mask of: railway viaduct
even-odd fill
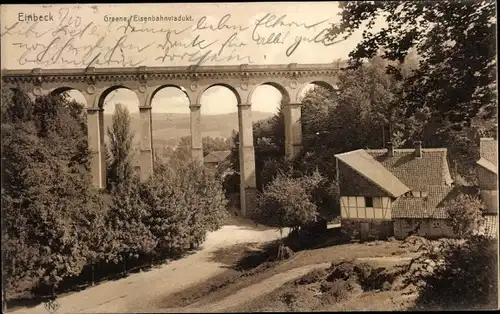
[[[104,143],[103,103],[107,95],[118,88],[125,88],[135,92],[139,100],[139,108],[142,125],[140,133],[140,157],[141,179],[146,180],[153,172],[152,120],[151,109],[152,99],[159,90],[166,87],[176,87],[183,91],[189,100],[190,113],[191,151],[192,159],[203,159],[200,117],[201,97],[204,91],[213,86],[223,86],[231,90],[237,99],[239,126],[239,138],[241,210],[243,215],[255,205],[256,182],[252,124],[251,97],[256,88],[261,85],[271,85],[281,92],[285,118],[285,151],[288,156],[294,156],[301,148],[301,94],[304,88],[311,83],[333,89],[337,85],[339,72],[345,65],[338,62],[329,64],[244,65],[226,66],[202,66],[144,67],[52,69],[12,70],[2,70],[2,78],[4,86],[12,88],[20,88],[32,97],[63,92],[74,89],[81,92],[86,100],[88,131],[88,144],[92,155],[91,164],[93,184],[100,189],[106,185],[106,177]]]

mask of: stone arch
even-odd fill
[[[276,82],[269,81],[265,81],[265,82],[259,84],[253,88],[252,89],[248,95],[248,100],[247,98],[248,103],[251,103],[252,95],[253,97],[254,93],[258,87],[263,86],[271,86],[278,90],[281,94],[282,96],[282,100],[280,101],[284,104],[287,104],[291,102],[290,94],[286,88],[283,85]]]
[[[75,99],[74,100],[78,102],[83,102],[82,104],[86,109],[88,106],[88,99],[85,95],[80,89],[72,87],[66,86],[62,86],[64,87],[59,87],[54,89],[49,92],[49,95],[54,96],[61,95],[61,94],[74,91],[78,93],[81,97],[80,96],[81,100]]]
[[[166,88],[174,88],[178,90],[184,94],[187,98],[190,105],[192,102],[192,100],[189,93],[187,91],[183,86],[174,84],[164,84],[159,86],[155,86],[152,90],[152,92],[148,95],[147,102],[152,108],[152,103],[155,96],[162,90]]]
[[[302,86],[297,92],[296,99],[301,102],[302,100],[303,95],[302,95],[305,90],[306,87],[311,84],[322,87],[329,90],[334,91],[338,91],[337,85],[332,84],[329,82],[321,80],[313,80],[315,81],[311,81],[304,84]]]
[[[233,93],[236,98],[237,102],[237,104],[240,104],[242,99],[240,94],[237,90],[237,89],[232,86],[228,84],[222,83],[217,83],[206,86],[198,95],[196,101],[196,105],[201,105],[201,99],[203,95],[206,91],[212,87],[219,86],[224,87],[228,89]]]
[[[82,91],[79,90],[75,88],[67,86],[62,86],[64,87],[59,87],[54,89],[50,91],[50,95],[53,96],[59,95],[66,92],[73,90],[76,90],[83,94]]]
[[[105,89],[99,96],[98,107],[101,109],[103,109],[104,102],[107,96],[114,91],[120,89],[125,89],[133,92],[137,95],[134,91],[134,90],[124,85],[114,85]]]

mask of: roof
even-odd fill
[[[204,157],[204,162],[217,163],[218,163],[226,159],[231,153],[231,151],[214,151]]]
[[[482,226],[482,230],[485,236],[492,238],[498,238],[499,226],[499,222],[498,215],[484,215],[484,225]]]
[[[426,191],[429,186],[450,186],[453,182],[451,177],[447,160],[447,148],[422,148],[422,157],[418,158],[414,157],[414,149],[394,149],[393,157],[387,156],[387,149],[366,150],[372,156],[402,182],[411,189],[417,191]]]
[[[497,170],[498,170],[497,166],[490,161],[484,158],[480,158],[477,162],[477,164],[490,171],[496,174],[497,174]]]
[[[429,186],[427,189],[428,197],[409,197],[403,196],[394,201],[392,208],[392,218],[418,218],[422,219],[426,218],[443,219],[449,218],[445,204],[449,200],[453,198],[454,187],[446,186]]]
[[[492,138],[480,138],[480,158],[477,163],[482,166],[489,170],[494,171],[492,172],[497,173],[498,165],[498,155],[497,151],[498,147],[498,141]]]
[[[390,190],[397,199],[393,202],[392,213],[393,218],[426,218],[445,219],[449,217],[445,205],[447,201],[452,199],[460,192],[466,192],[452,185],[453,181],[450,174],[447,158],[447,148],[422,148],[422,156],[417,158],[414,149],[394,149],[391,157],[387,153],[387,149],[363,150],[358,150],[342,154],[336,155],[337,158],[343,161],[352,168],[386,190]],[[425,196],[416,197],[408,191],[419,192],[427,192]]]
[[[335,155],[335,157],[342,161],[354,170],[368,179],[384,190],[392,196],[396,198],[409,191],[411,189],[402,182],[380,163],[376,161],[373,157],[364,150],[360,149],[355,151]]]

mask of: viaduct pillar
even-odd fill
[[[298,154],[302,148],[302,136],[301,113],[301,103],[289,103],[284,105],[284,111],[285,133],[285,153],[288,158],[292,158]]]
[[[190,107],[190,120],[191,142],[191,156],[193,160],[197,160],[203,163],[203,151],[201,129],[201,104],[191,104]]]
[[[151,106],[147,105],[149,106],[139,107],[140,119],[141,119],[140,144],[140,181],[146,181],[153,173],[153,156],[152,133],[152,115]]]
[[[104,132],[103,113],[103,109],[99,108],[87,108],[87,119],[88,141],[88,145],[91,156],[90,161],[92,180],[93,185],[97,188],[106,188],[106,166],[104,142]]]
[[[240,186],[240,198],[242,215],[247,216],[251,210],[255,208],[256,204],[255,202],[257,190],[256,185],[255,162],[253,139],[253,132],[251,106],[251,103],[240,103],[238,106],[239,134]]]

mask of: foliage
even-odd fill
[[[114,266],[108,265],[122,261],[125,269],[127,260],[156,253],[162,253],[163,257],[171,256],[175,250],[198,246],[205,238],[206,233],[220,228],[226,213],[226,202],[220,180],[200,164],[190,163],[178,168],[156,162],[157,175],[150,182],[142,183],[129,171],[131,134],[127,110],[118,106],[113,125],[110,129],[111,140],[109,152],[114,182],[110,191],[97,191],[92,186],[90,176],[86,121],[83,107],[63,96],[43,96],[33,101],[20,91],[2,90],[2,227],[3,255],[6,299],[16,298],[27,289],[36,294],[43,293],[46,287],[55,288],[59,285],[78,284],[82,278],[86,282],[91,278],[84,278],[88,265],[94,280],[94,265],[101,271]],[[159,248],[167,248],[163,253]]]
[[[215,175],[196,162],[192,162],[175,169],[166,164],[160,171],[156,171],[154,175],[141,189],[141,194],[146,206],[147,215],[146,223],[149,229],[158,241],[157,254],[162,255],[169,254],[179,254],[202,243],[208,231],[214,231],[221,227],[225,217],[227,201],[223,192],[222,185]]]
[[[108,188],[111,189],[125,182],[129,182],[134,177],[132,150],[132,146],[134,135],[131,126],[131,117],[127,107],[117,103],[112,119],[112,126],[108,127],[109,147],[109,154],[110,160],[108,174]]]
[[[416,286],[418,290],[418,297],[416,301],[415,310],[449,310],[496,309],[498,301],[498,257],[496,240],[489,239],[481,236],[473,236],[464,241],[441,241],[437,243],[425,243],[420,250],[422,255],[415,259],[407,266],[402,268],[401,274],[405,276],[404,284]]]
[[[289,227],[293,230],[297,230],[301,227],[315,221],[318,214],[317,207],[314,203],[311,196],[312,192],[320,183],[322,178],[318,173],[300,178],[294,178],[289,174],[279,173],[276,177],[264,190],[258,197],[258,207],[252,215],[255,220],[270,226],[275,226],[279,228]]]
[[[202,138],[203,151],[203,155],[205,156],[215,151],[226,151],[231,149],[232,145],[232,143],[231,138],[224,138],[220,137],[214,138],[207,136]]]
[[[475,195],[461,194],[446,204],[447,211],[450,217],[449,222],[455,235],[461,238],[470,236],[476,232],[481,226],[484,220],[483,215],[483,204],[479,197]]]
[[[148,212],[146,207],[140,196],[139,183],[136,178],[124,184],[117,185],[113,190],[111,196],[111,203],[109,206],[107,214],[107,225],[108,231],[112,233],[112,243],[109,248],[109,254],[114,257],[113,261],[116,262],[121,260],[125,260],[129,257],[137,258],[141,254],[146,254],[151,252],[156,246],[156,240],[153,235],[144,222],[147,218]]]
[[[472,1],[437,1],[382,2],[378,1],[342,2],[340,6],[342,10],[340,24],[332,27],[329,38],[334,40],[340,37],[346,38],[362,27],[368,27],[363,32],[363,39],[350,54],[352,66],[359,66],[363,59],[373,57],[382,50],[384,58],[401,62],[411,49],[415,49],[419,57],[419,67],[405,81],[401,102],[406,104],[407,115],[412,116],[417,112],[425,113],[427,119],[434,116],[441,120],[447,121],[451,127],[459,130],[463,127],[470,126],[471,120],[483,110],[489,118],[496,115],[495,66],[495,44],[491,39],[496,27],[495,13],[496,9],[494,0]],[[376,32],[373,28],[377,20],[383,20],[388,26]]]
[[[190,163],[191,159],[191,136],[185,136],[180,138],[178,145],[175,149],[170,149],[162,156],[164,160],[169,162],[172,166],[176,166],[182,164]],[[206,156],[210,153],[214,151],[222,151],[231,150],[232,146],[232,140],[229,138],[222,138],[220,137],[214,138],[207,136],[202,138],[203,155]]]
[[[19,282],[30,278],[36,284],[44,284],[55,286],[64,278],[79,274],[86,262],[91,248],[87,240],[94,231],[93,224],[99,217],[94,205],[95,200],[88,171],[88,155],[85,118],[80,105],[62,96],[53,97],[49,96],[38,98],[34,103],[20,91],[11,92],[2,90],[2,204],[4,252],[6,264],[4,268],[8,292],[15,292]]]

